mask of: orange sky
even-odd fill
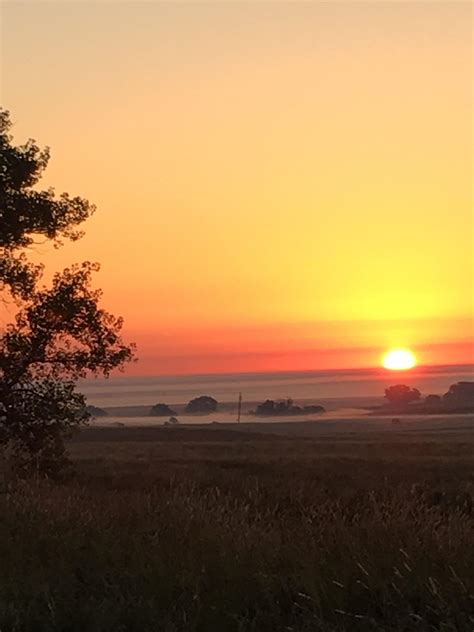
[[[46,262],[49,270],[88,258],[103,263],[96,282],[104,289],[104,305],[126,318],[126,336],[138,342],[140,361],[130,369],[136,373],[165,373],[307,369],[377,365],[388,346],[410,346],[422,363],[472,362],[473,312],[472,131],[472,6],[456,2],[172,3],[64,2],[2,2],[2,103],[11,110],[17,142],[31,136],[52,148],[52,160],[43,184],[87,197],[98,205],[98,213],[86,224],[87,237],[56,252],[50,245],[39,246],[33,256]]]

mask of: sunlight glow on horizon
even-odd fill
[[[406,349],[393,349],[385,354],[383,361],[384,368],[394,371],[408,370],[413,368],[416,364],[416,360],[414,354],[410,351]]]

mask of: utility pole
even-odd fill
[[[238,425],[240,423],[241,413],[242,395],[241,391],[240,393],[239,391],[238,408],[238,414],[237,421]]]

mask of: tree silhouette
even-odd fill
[[[307,414],[321,413],[325,412],[324,406],[316,405],[308,405],[303,407],[295,405],[293,399],[289,398],[285,400],[276,401],[268,399],[257,405],[256,409],[253,414],[264,416],[300,415]]]
[[[156,403],[151,409],[148,416],[166,416],[168,417],[177,415],[177,412],[170,408],[168,404],[162,403]]]
[[[217,411],[218,402],[213,398],[209,396],[201,396],[191,400],[186,407],[185,412],[190,413],[209,413]]]
[[[385,389],[385,397],[390,403],[403,405],[408,404],[412,402],[417,401],[421,398],[421,394],[419,390],[415,388],[411,388],[406,385],[396,385]]]
[[[87,262],[68,268],[54,276],[51,287],[40,286],[42,267],[31,263],[24,252],[39,239],[51,240],[58,247],[64,239],[76,240],[82,236],[77,227],[94,212],[95,208],[87,200],[64,193],[57,197],[53,189],[42,190],[34,189],[49,161],[49,149],[40,150],[32,139],[23,145],[14,147],[10,133],[11,124],[8,111],[0,109],[0,290],[3,303],[17,308],[16,318],[0,334],[0,442],[5,454],[20,473],[28,473],[32,471],[56,474],[67,462],[63,439],[90,417],[83,396],[75,391],[77,379],[91,373],[107,375],[115,368],[132,359],[134,346],[124,344],[120,336],[122,321],[99,307],[100,291],[91,289],[91,274],[98,269],[98,265]]]
[[[458,382],[458,383],[450,385],[449,390],[443,396],[443,402],[449,406],[474,406],[474,382]]]

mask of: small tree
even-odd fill
[[[94,207],[86,200],[63,193],[57,198],[53,189],[41,190],[34,188],[48,163],[49,149],[40,150],[33,140],[17,147],[12,144],[9,113],[0,109],[0,290],[3,303],[17,308],[16,318],[0,334],[0,444],[17,469],[23,473],[34,471],[56,474],[67,462],[63,440],[90,417],[84,397],[75,390],[77,379],[91,373],[108,375],[112,369],[122,366],[133,357],[133,348],[123,343],[120,336],[122,321],[99,307],[100,291],[91,289],[91,275],[99,266],[88,262],[74,266],[55,275],[50,288],[40,285],[42,267],[29,262],[25,252],[38,238],[50,240],[58,247],[64,239],[77,240],[82,234],[77,227],[95,211]]]
[[[170,406],[164,403],[156,403],[151,409],[148,416],[163,416],[172,417],[177,415],[177,412],[170,408]]]
[[[411,388],[406,385],[396,385],[385,389],[385,397],[389,402],[393,404],[404,405],[408,404],[412,402],[420,400],[421,394],[419,390],[415,388]]]
[[[217,411],[218,402],[213,398],[209,396],[201,396],[191,400],[186,407],[185,412],[190,413],[211,413]]]

